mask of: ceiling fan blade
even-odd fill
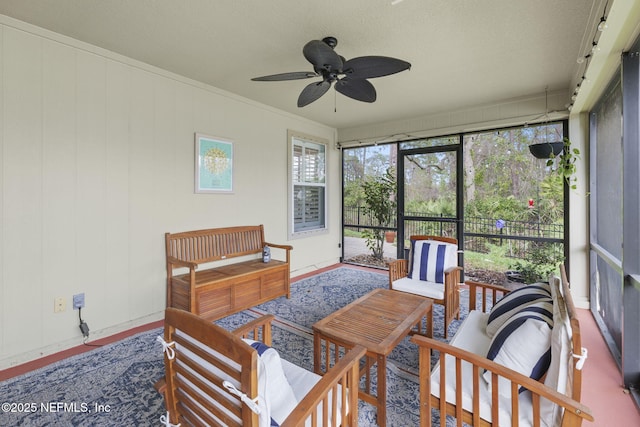
[[[342,71],[343,62],[339,55],[328,45],[324,42],[319,40],[312,40],[305,45],[303,49],[303,53],[306,59],[313,65],[316,72],[321,72],[318,70],[335,71]]]
[[[290,72],[286,73],[283,73],[252,78],[251,81],[280,81],[291,80],[304,79],[319,76],[315,73],[311,72]]]
[[[341,79],[336,82],[335,88],[339,93],[356,100],[370,103],[375,101],[377,96],[375,88],[371,83],[364,79],[354,79],[347,77]]]
[[[363,79],[380,77],[397,73],[409,69],[411,64],[402,60],[394,58],[382,56],[362,56],[346,61],[343,66],[343,72],[348,76],[352,78]]]
[[[325,80],[315,83],[310,84],[305,87],[299,96],[297,105],[299,107],[303,107],[313,102],[318,99],[327,92],[331,85],[331,83]]]

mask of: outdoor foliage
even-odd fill
[[[500,130],[465,134],[462,149],[465,232],[481,235],[466,238],[465,249],[486,251],[489,258],[498,258],[499,252],[504,252],[504,258],[517,257],[521,260],[507,262],[531,280],[545,278],[563,259],[562,244],[538,244],[523,240],[510,240],[497,237],[482,237],[482,234],[562,238],[564,219],[564,179],[575,174],[575,159],[579,152],[565,145],[565,152],[572,155],[555,159],[537,159],[529,153],[528,145],[545,141],[562,139],[563,127],[560,122]],[[345,215],[351,215],[345,223],[365,225],[361,229],[367,238],[367,244],[375,256],[381,257],[384,231],[365,227],[388,226],[395,224],[396,198],[391,196],[395,190],[395,181],[385,178],[398,159],[397,144],[351,148],[344,151],[344,197]],[[409,216],[439,218],[452,218],[456,216],[456,151],[439,151],[401,156],[404,166],[404,176],[396,178],[404,180],[404,213]],[[436,145],[456,144],[459,139],[455,136]],[[435,145],[417,141],[414,148]],[[366,213],[373,205],[384,211]],[[437,227],[437,220],[423,224]],[[476,250],[470,245],[476,242],[482,242]],[[408,221],[407,226],[416,225],[420,221]],[[502,230],[496,227],[497,222],[505,226]],[[498,243],[505,245],[499,249],[495,247]],[[404,142],[402,148],[412,148]]]
[[[555,167],[555,172],[563,178],[571,189],[577,189],[575,173],[576,173],[576,168],[575,164],[580,155],[579,149],[571,147],[571,141],[567,138],[563,138],[564,146],[563,150],[557,158],[557,164],[554,158],[547,160],[546,166],[553,168]]]
[[[381,226],[390,226],[395,217],[396,203],[395,197],[396,185],[395,172],[390,168],[381,176],[370,177],[366,178],[362,186],[364,191],[364,202],[374,220]],[[380,229],[366,229],[363,234],[365,236],[367,247],[373,252],[373,256],[378,259],[383,259],[384,230]]]
[[[546,245],[534,244],[532,249],[529,252],[526,260],[517,260],[509,267],[518,271],[523,279],[525,283],[546,282],[551,274],[558,274],[559,270],[559,265],[564,261],[564,255],[558,245]]]

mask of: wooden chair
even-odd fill
[[[155,389],[164,396],[167,413],[161,420],[165,425],[200,426],[249,426],[256,427],[265,423],[264,416],[273,415],[273,400],[268,404],[260,389],[271,379],[262,383],[258,374],[258,365],[268,369],[273,366],[264,362],[256,349],[242,339],[247,338],[270,345],[272,315],[266,315],[252,321],[231,332],[182,309],[168,308],[165,313],[165,329],[162,341],[165,354],[165,377],[156,383]],[[284,374],[300,383],[306,383],[302,391],[296,388],[294,398],[298,402],[281,425],[283,427],[302,427],[307,423],[319,426],[339,426],[348,427],[357,425],[359,361],[367,351],[359,345],[348,352],[322,377],[284,360],[280,360]],[[268,405],[270,409],[264,412],[264,405]],[[255,412],[259,407],[261,415]]]
[[[433,299],[434,303],[444,305],[444,337],[448,338],[448,327],[455,316],[458,320],[460,316],[459,297],[460,272],[462,268],[458,266],[457,256],[458,252],[457,239],[448,237],[421,235],[410,236],[411,248],[409,260],[402,259],[394,261],[389,264],[389,289],[412,293]],[[416,250],[417,245],[425,245],[425,241],[436,242],[431,253],[435,254],[427,264],[423,264],[423,270],[417,271],[420,261],[426,262],[428,256],[422,257],[421,248]],[[439,253],[436,247],[438,242],[444,243],[443,248],[443,264],[436,263],[434,259]],[[415,267],[412,276],[408,277],[412,270],[412,262]],[[414,260],[416,256],[421,258]]]

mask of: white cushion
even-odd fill
[[[409,278],[408,276],[394,281],[391,285],[392,289],[422,296],[434,299],[444,299],[444,284],[441,284],[433,282],[428,282]]]
[[[493,337],[497,331],[503,324],[524,307],[529,304],[537,302],[541,300],[551,301],[551,292],[548,284],[539,283],[537,284],[529,285],[515,290],[507,294],[502,298],[492,307],[487,324],[486,332],[489,337]]]
[[[292,411],[298,403],[292,388],[285,375],[282,361],[277,351],[261,342],[245,339],[243,340],[256,349],[258,352],[261,363],[258,364],[258,368],[259,394],[263,388],[262,384],[264,381],[264,395],[269,411],[270,417],[280,425]]]
[[[281,359],[283,371],[291,387],[297,401],[301,401],[322,377],[319,375],[305,369],[290,362],[285,359]]]
[[[524,306],[520,311],[512,316],[496,333],[492,339],[486,358],[536,380],[540,380],[548,370],[551,357],[551,329],[553,325],[553,304],[549,301],[542,301]],[[510,381],[500,377],[499,392],[504,395],[510,396]],[[485,372],[483,376],[489,386],[491,383],[491,372]]]
[[[282,358],[282,364],[285,375],[289,382],[298,401],[302,400],[316,384],[321,378],[321,376],[298,366]],[[342,408],[342,391],[340,386],[338,386],[337,400],[337,406],[338,414],[341,414]],[[323,417],[323,410],[320,409],[317,418],[317,425],[323,425],[322,421]],[[328,425],[332,427],[333,409],[331,406],[328,411],[330,420]],[[310,416],[305,423],[305,427],[312,427],[312,419]],[[328,401],[332,403],[332,390],[328,395]]]
[[[457,332],[451,340],[450,345],[463,349],[476,354],[486,354],[489,348],[491,341],[484,332],[488,317],[488,313],[484,313],[478,310],[472,310],[462,322],[458,328]]]
[[[456,334],[451,341],[451,345],[478,354],[486,354],[491,340],[484,334],[488,315],[473,309],[461,324]],[[470,412],[473,408],[473,373],[471,363],[462,362],[462,407]],[[451,356],[446,356],[446,400],[451,403],[456,403],[456,390],[455,359]],[[480,417],[491,422],[492,419],[491,404],[491,391],[484,381],[480,380],[479,387]],[[531,393],[523,393],[519,395],[520,411],[520,427],[531,426]],[[511,426],[510,397],[500,396],[499,425]],[[434,396],[440,397],[440,363],[436,363],[431,375],[431,391]]]
[[[573,373],[569,366],[573,365],[572,336],[570,322],[563,296],[559,287],[561,280],[557,277],[552,277],[550,280],[552,294],[554,303],[553,306],[554,326],[551,337],[551,361],[545,381],[545,385],[561,393],[566,394],[567,390],[567,382]],[[550,419],[550,425],[559,425],[562,415],[562,408],[548,400],[544,399],[541,402],[541,417],[544,419]]]
[[[411,257],[409,265],[408,277],[414,279],[442,284],[444,283],[444,272],[448,269],[457,265],[457,246],[454,244],[432,240],[411,240]]]

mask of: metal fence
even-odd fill
[[[562,224],[545,223],[537,221],[505,221],[494,218],[469,217],[464,219],[464,242],[465,250],[483,253],[488,253],[493,245],[503,247],[506,255],[513,258],[525,259],[532,249],[538,249],[549,246],[562,245],[564,240],[564,228]],[[345,228],[357,231],[362,231],[367,228],[381,228],[397,229],[397,219],[394,217],[390,224],[379,224],[372,216],[367,208],[361,206],[344,208],[344,217],[343,221]],[[455,222],[406,220],[405,225],[405,234],[407,238],[412,235],[443,235],[456,236]],[[407,213],[407,216],[425,216],[421,213]]]

